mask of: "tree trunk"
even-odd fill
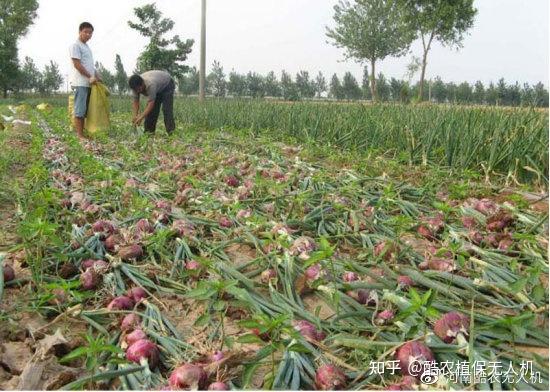
[[[419,94],[418,99],[421,103],[423,100],[423,92],[424,84],[425,74],[427,63],[427,56],[429,48],[424,50],[421,73],[420,77],[419,90]]]
[[[427,44],[426,44],[424,36],[424,34],[422,34],[422,42],[424,51],[423,56],[422,63],[421,78],[420,76],[419,94],[418,99],[420,102],[423,101],[423,90],[424,84],[425,74],[427,63],[427,56],[429,51],[431,47],[431,43],[434,37],[434,31],[432,31],[428,40]]]
[[[377,93],[376,85],[375,66],[375,59],[371,60],[371,81],[370,86],[371,90],[372,100],[374,102],[378,100]]]
[[[6,99],[7,97],[7,92],[8,90],[7,89],[3,89],[3,98]]]

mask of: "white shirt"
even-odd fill
[[[70,55],[71,59],[79,59],[82,65],[92,77],[95,75],[95,67],[93,57],[91,50],[87,44],[78,39],[75,43],[71,45],[70,49]],[[70,82],[73,87],[79,86],[88,87],[90,86],[89,79],[83,75],[71,64],[72,72]]]

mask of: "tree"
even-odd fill
[[[457,91],[458,87],[457,86],[454,82],[451,82],[446,84],[447,96],[448,102],[454,104],[458,103],[457,102]]]
[[[290,74],[283,70],[281,74],[281,84],[280,82],[283,99],[293,101],[299,100],[299,94],[295,84],[292,79]]]
[[[379,99],[382,101],[388,101],[390,98],[390,87],[385,77],[382,73],[379,73],[378,78],[376,82],[378,85],[378,89]]]
[[[423,100],[423,90],[428,53],[434,40],[444,45],[453,48],[461,48],[463,39],[467,31],[472,27],[477,10],[473,6],[473,0],[441,0],[437,1],[429,0],[399,0],[405,12],[407,23],[414,35],[422,40],[423,52],[418,99]]]
[[[97,62],[95,66],[97,71],[101,77],[102,80],[105,85],[111,90],[115,89],[116,84],[116,80],[114,75],[105,67],[101,63]]]
[[[377,99],[377,90],[375,77],[376,73],[376,62],[390,56],[399,57],[407,52],[414,37],[411,29],[404,23],[404,11],[399,5],[397,0],[354,0],[352,5],[348,0],[340,0],[334,8],[334,20],[336,25],[334,29],[327,28],[327,36],[332,39],[335,46],[346,49],[346,58],[354,58],[360,62],[369,61],[371,69],[371,93],[375,100]]]
[[[51,62],[47,65],[42,73],[42,76],[39,90],[42,93],[48,94],[59,89],[63,82],[63,78],[59,70],[58,64],[53,61],[49,61]]]
[[[129,26],[137,31],[142,35],[149,38],[149,42],[138,58],[137,70],[141,72],[153,69],[160,69],[168,71],[177,80],[188,71],[189,67],[183,64],[191,50],[194,41],[190,39],[182,41],[177,34],[171,38],[164,38],[163,36],[174,28],[174,23],[171,19],[162,17],[162,13],[157,9],[154,3],[134,8],[134,12],[138,20],[137,22],[128,21]]]
[[[493,82],[492,81],[486,91],[485,98],[487,104],[490,105],[496,105],[498,100],[498,92]]]
[[[115,85],[116,83],[118,93],[121,94],[127,91],[128,87],[128,77],[123,65],[120,55],[116,53],[115,66]]]
[[[496,87],[497,93],[497,106],[502,105],[508,105],[508,89],[506,84],[504,78],[500,78],[498,82]]]
[[[213,63],[212,70],[207,77],[207,84],[209,92],[216,97],[224,97],[226,93],[226,87],[227,83],[225,79],[225,75],[223,71],[223,68],[218,61],[215,60]]]
[[[329,96],[335,99],[339,100],[344,98],[345,97],[341,83],[337,75],[333,73],[331,80],[329,92]]]
[[[8,91],[16,88],[19,81],[19,69],[17,41],[27,33],[29,27],[35,18],[38,7],[38,0],[11,0],[9,1],[2,1],[0,9],[0,88],[5,99]]]
[[[181,94],[185,95],[189,95],[198,94],[199,88],[199,73],[196,67],[191,67],[189,71],[178,79],[178,90]]]
[[[229,75],[229,81],[227,86],[228,92],[231,96],[241,97],[246,95],[246,91],[247,87],[246,82],[246,75],[237,74],[233,69]]]
[[[267,75],[264,80],[264,83],[265,95],[271,97],[280,97],[281,95],[281,89],[279,85],[279,83],[275,74],[276,73],[272,71],[267,74]]]
[[[21,72],[21,89],[28,91],[36,91],[39,89],[41,78],[41,74],[39,70],[36,66],[34,62],[31,57],[25,56],[24,63]]]
[[[534,86],[533,91],[535,105],[538,107],[548,107],[549,105],[549,97],[548,92],[544,86],[540,81],[539,83],[538,83]]]
[[[344,97],[348,100],[356,100],[361,98],[362,94],[361,90],[355,77],[349,71],[344,74],[342,85],[342,89]]]
[[[309,78],[309,74],[308,71],[299,71],[296,75],[295,84],[299,94],[301,98],[312,98],[315,94],[315,89],[312,83]]]
[[[485,100],[485,89],[483,84],[481,81],[477,81],[474,86],[473,95],[473,101],[477,104],[484,104]]]
[[[458,103],[467,104],[472,102],[473,93],[472,95],[472,89],[469,83],[465,82],[463,82],[457,87],[456,94],[457,99]]]
[[[397,78],[392,77],[390,80],[389,84],[390,88],[390,95],[392,100],[396,102],[400,100],[401,93],[403,82],[403,81],[395,79]]]
[[[508,105],[513,106],[520,106],[521,102],[521,88],[518,82],[516,81],[515,85],[510,85],[508,89]]]
[[[434,99],[437,103],[442,103],[446,102],[447,96],[447,92],[445,83],[443,82],[439,76],[437,76],[434,81],[432,85],[432,95]]]
[[[370,100],[372,99],[372,94],[370,86],[370,77],[368,69],[368,66],[364,65],[363,69],[362,86],[361,86],[364,100],[365,99]]]
[[[321,71],[319,71],[315,79],[314,84],[315,91],[317,95],[318,98],[321,98],[322,94],[327,90],[327,85],[326,80],[324,76]]]
[[[254,72],[248,72],[246,79],[248,94],[254,98],[260,98],[264,96],[264,81],[261,75]]]

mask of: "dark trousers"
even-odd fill
[[[153,110],[144,118],[144,128],[146,132],[153,132],[156,130],[156,126],[160,111],[161,104],[163,111],[163,117],[166,130],[168,133],[172,133],[175,128],[175,123],[173,111],[173,104],[175,87],[175,83],[171,81],[168,86],[158,93],[155,99]]]

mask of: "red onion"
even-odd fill
[[[242,209],[237,212],[236,217],[239,219],[246,219],[252,216],[252,210],[250,209]]]
[[[498,249],[503,251],[507,251],[510,250],[511,247],[513,247],[514,243],[511,237],[503,237],[505,238],[501,239],[498,245]]]
[[[268,269],[261,272],[260,278],[261,282],[265,284],[269,283],[270,280],[277,278],[277,272],[273,269]]]
[[[192,364],[186,364],[175,369],[172,373],[169,378],[169,383],[172,388],[182,389],[201,390],[205,388],[207,381],[208,376],[202,367]]]
[[[429,240],[435,240],[435,237],[433,232],[427,227],[423,225],[419,225],[417,229],[417,233],[423,237]]]
[[[52,290],[52,293],[54,297],[52,298],[51,302],[56,305],[60,305],[66,303],[68,296],[67,297],[67,292],[62,288],[57,288]]]
[[[223,360],[225,356],[223,352],[221,351],[215,351],[210,357],[210,358],[212,362],[217,362]]]
[[[229,186],[235,188],[239,186],[240,183],[238,179],[234,176],[228,176],[227,178],[226,176],[225,183]]]
[[[105,220],[97,220],[92,226],[92,231],[95,233],[102,233],[110,235],[116,232],[116,229],[113,223],[109,221]]]
[[[104,244],[105,249],[111,252],[115,250],[115,246],[120,244],[122,242],[122,238],[118,235],[114,234],[109,236],[105,239]]]
[[[495,213],[498,208],[497,206],[492,200],[484,198],[484,199],[479,200],[475,203],[474,208],[476,210],[481,213],[485,215],[489,215]]]
[[[390,310],[385,310],[377,314],[376,319],[376,321],[375,319],[376,324],[381,325],[387,324],[388,322],[392,320],[395,316],[394,312]]]
[[[356,281],[359,279],[357,274],[354,272],[346,271],[342,276],[342,280],[345,282],[351,282]]]
[[[139,316],[133,313],[129,313],[131,314],[128,314],[122,319],[120,327],[122,331],[127,331],[125,332],[132,330],[140,325],[141,321]]]
[[[138,182],[136,180],[132,179],[127,179],[124,186],[127,188],[134,188],[138,187]]]
[[[444,223],[443,216],[440,214],[435,217],[429,218],[428,217],[425,221],[426,226],[434,233],[440,233],[444,228]]]
[[[375,246],[374,249],[373,253],[375,257],[379,257],[382,256],[385,261],[389,261],[396,256],[399,251],[398,247],[393,243],[391,242],[382,241]]]
[[[407,289],[411,286],[414,286],[414,281],[408,276],[404,275],[400,275],[397,279],[398,286],[403,289]]]
[[[499,243],[501,240],[501,236],[495,233],[489,233],[484,239],[484,243],[494,248],[498,247]]]
[[[300,258],[305,259],[309,258],[309,253],[317,248],[315,242],[312,238],[306,236],[302,236],[297,238],[289,248],[290,254],[294,256],[299,255]]]
[[[194,260],[188,260],[185,264],[185,269],[189,271],[196,271],[201,269],[202,267],[202,265],[198,262]]]
[[[509,226],[513,221],[513,217],[510,215],[503,212],[500,212],[488,218],[486,227],[488,231],[501,231],[505,228]]]
[[[231,220],[226,216],[223,216],[219,218],[218,222],[220,226],[220,227],[227,228],[231,227],[233,224]]]
[[[127,291],[127,296],[129,297],[136,303],[140,302],[143,299],[147,298],[148,295],[146,291],[141,287],[133,287]]]
[[[136,341],[147,339],[147,335],[140,329],[135,329],[134,331],[127,335],[126,334],[125,340],[128,345],[129,346],[133,345]]]
[[[358,289],[357,292],[357,302],[364,305],[376,305],[376,298],[371,291],[372,290],[364,289]]]
[[[140,233],[153,233],[155,229],[153,225],[146,219],[140,219],[136,224],[136,231]]]
[[[155,207],[159,209],[163,210],[167,212],[171,212],[172,208],[171,203],[165,200],[160,200],[155,203]]]
[[[3,266],[3,276],[4,282],[8,282],[14,280],[15,278],[15,273],[14,268],[7,264]]]
[[[93,266],[96,260],[92,259],[87,259],[83,261],[82,260],[81,267],[84,271],[88,269],[88,268]]]
[[[326,334],[323,331],[317,330],[315,326],[311,323],[305,320],[301,320],[293,323],[295,328],[298,332],[299,331],[301,335],[312,340],[316,341],[320,341],[326,338]]]
[[[390,391],[401,391],[402,389],[402,385],[398,383],[399,384],[392,384],[388,386],[387,386],[385,390]]]
[[[305,276],[308,281],[314,281],[320,278],[321,277],[322,269],[320,264],[314,264],[306,269],[305,272]]]
[[[444,314],[440,319],[435,322],[434,327],[434,333],[442,340],[446,343],[450,343],[453,342],[457,335],[461,333],[467,336],[470,321],[469,317],[459,312],[454,311]]]
[[[143,256],[143,250],[141,246],[137,244],[132,244],[134,245],[129,245],[121,248],[119,249],[117,254],[122,260],[126,261],[134,259],[137,259]]]
[[[472,243],[476,245],[480,245],[483,240],[483,237],[481,233],[475,230],[471,230],[468,235],[468,237]]]
[[[187,237],[191,236],[195,234],[195,227],[192,223],[185,220],[177,220],[172,223],[172,227],[177,233],[180,237]]]
[[[322,390],[342,390],[346,388],[346,376],[343,371],[336,367],[332,365],[323,365],[318,368],[316,372],[315,383],[316,387]]]
[[[423,343],[416,341],[406,343],[397,349],[396,354],[396,358],[400,363],[400,367],[402,374],[418,377],[422,374],[424,370],[423,367],[419,366],[423,370],[417,369],[412,369],[412,363],[419,363],[434,361],[434,356],[431,350]],[[412,371],[414,370],[421,370],[419,371]]]
[[[445,272],[453,272],[456,268],[455,264],[453,260],[444,259],[440,258],[432,258],[428,260],[423,262],[418,265],[418,268],[422,270],[433,270]]]
[[[81,285],[84,290],[91,290],[96,288],[101,282],[101,276],[92,268],[88,268],[87,270],[80,275],[80,281]]]
[[[477,220],[476,222],[475,218],[468,216],[463,216],[461,219],[463,226],[468,229],[473,229],[477,224]]]
[[[115,298],[108,304],[107,309],[112,310],[131,310],[134,306],[134,301],[130,298],[126,296],[120,296]]]
[[[150,368],[153,369],[157,367],[160,359],[160,353],[158,347],[151,341],[146,339],[142,339],[137,341],[129,346],[126,352],[126,358],[130,361],[134,362],[139,363],[146,359],[148,363]]]
[[[224,391],[229,390],[229,389],[228,385],[223,382],[220,382],[218,381],[213,383],[208,386],[208,390],[220,391]]]

